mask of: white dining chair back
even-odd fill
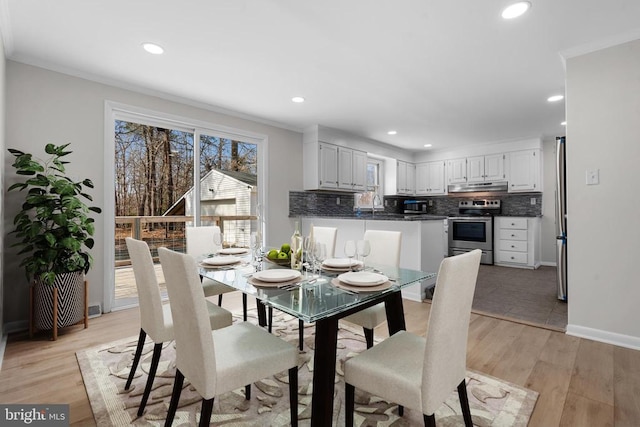
[[[333,227],[327,227],[313,226],[314,239],[316,243],[321,243],[325,244],[327,253],[326,254],[326,258],[333,258],[335,253],[336,240],[337,236],[337,228]]]
[[[466,354],[468,333],[471,310],[481,255],[480,249],[471,252],[453,257],[445,258],[441,263],[438,274],[426,333],[427,343],[425,353],[422,380],[422,405],[425,414],[433,414],[446,399],[453,388],[466,378]]]
[[[202,404],[200,426],[208,426],[212,411],[214,398],[220,394],[232,391],[244,385],[246,400],[250,399],[250,384],[286,370],[289,370],[289,384],[291,425],[297,426],[297,380],[298,352],[291,344],[248,322],[241,322],[220,330],[210,331],[207,326],[205,299],[198,275],[196,262],[191,256],[172,251],[166,248],[159,248],[158,250],[168,289],[174,323],[176,350],[176,375],[170,404],[165,425],[171,425],[177,409],[184,379],[188,379],[192,386],[203,398]]]
[[[222,247],[215,244],[214,240],[214,236],[220,233],[221,231],[219,226],[198,226],[196,227],[185,227],[186,247],[186,253],[196,258],[201,257],[204,255],[218,252]]]
[[[369,240],[371,250],[369,255],[366,259],[367,265],[387,265],[399,268],[401,247],[402,233],[397,231],[375,230],[366,230],[362,239]],[[369,348],[373,346],[374,334],[374,328],[386,321],[386,308],[383,302],[345,317],[344,320],[362,327],[364,333],[367,346]]]
[[[173,339],[173,329],[170,309],[168,305],[163,305],[161,293],[155,270],[152,256],[147,243],[143,241],[127,237],[125,241],[133,269],[138,295],[141,327],[154,342],[164,342]]]
[[[401,248],[402,233],[398,231],[376,230],[366,230],[363,236],[363,240],[368,240],[370,244],[371,250],[369,255],[366,259],[366,264],[378,264],[399,267],[400,262]]]
[[[405,331],[400,331],[375,346],[348,360],[344,365],[346,426],[353,426],[354,399],[354,388],[358,388],[380,397],[399,404],[399,414],[402,415],[403,407],[421,411],[426,426],[435,426],[434,413],[448,398],[452,390],[457,388],[465,425],[471,427],[472,422],[466,389],[466,357],[468,333],[471,309],[482,251],[473,251],[444,259],[440,265],[425,338]]]
[[[219,226],[198,226],[196,227],[185,227],[186,249],[186,253],[196,259],[201,258],[205,255],[217,253],[222,247],[222,245],[215,245],[214,236],[222,232]],[[223,294],[235,291],[234,288],[212,280],[205,277],[201,280],[205,295],[208,297],[218,295],[218,305],[222,306]],[[247,296],[243,293],[243,311],[245,322],[247,318]]]

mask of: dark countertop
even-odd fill
[[[447,218],[447,216],[433,215],[415,214],[403,215],[405,214],[378,213],[372,214],[368,212],[367,213],[363,213],[359,216],[354,215],[302,215],[303,217],[314,218],[328,218],[343,219],[366,220],[381,220],[404,221],[424,221],[439,220],[441,221]]]

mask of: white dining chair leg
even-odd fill
[[[178,405],[181,393],[184,380],[184,375],[179,371],[181,370],[176,369],[176,373],[174,381],[174,385],[170,402],[164,426],[167,427],[171,427]]]
[[[124,389],[129,391],[130,386],[135,374],[146,338],[146,333],[141,327],[139,337],[134,357],[130,373],[129,375]]]
[[[148,374],[147,380],[139,408],[137,412],[138,416],[142,416],[149,396],[151,391],[157,369],[162,351],[163,343],[155,343],[153,351],[152,360]]]

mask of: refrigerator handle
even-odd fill
[[[557,143],[556,152],[557,157],[556,166],[556,207],[557,229],[557,235],[566,236],[566,189],[565,166],[565,140],[563,136],[556,139]]]

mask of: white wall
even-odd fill
[[[567,59],[567,106],[568,258],[569,333],[640,349],[640,279],[637,266],[640,255],[640,228],[637,223],[640,201],[637,184],[640,180],[640,40],[631,42],[573,58]],[[587,186],[585,182],[585,172],[591,169],[600,169],[600,184]]]
[[[4,190],[5,186],[5,181],[4,174],[0,172],[0,266],[0,367],[1,365],[3,350],[4,322],[4,300],[3,295],[4,283],[3,279],[4,265],[3,261],[5,252],[4,248],[5,224],[4,218],[5,206]],[[6,65],[4,49],[4,44],[0,36],[0,165],[4,165],[6,145],[5,137],[6,133],[6,124],[5,120],[6,112],[5,104],[6,84]]]
[[[97,204],[102,207],[104,196],[104,105],[107,100],[265,135],[269,138],[268,170],[277,172],[268,174],[266,211],[268,243],[288,240],[293,228],[288,216],[288,190],[302,188],[302,134],[252,121],[94,82],[7,60],[7,146],[42,154],[45,143],[71,143],[72,155],[69,170],[72,175],[92,179],[97,186],[92,193]],[[13,249],[6,247],[4,281],[13,285],[5,290],[5,322],[26,320],[28,311],[28,290],[23,272],[18,267],[18,260]],[[90,304],[104,301],[103,280],[105,270],[114,267],[104,265],[104,221],[108,219],[101,215],[96,222],[96,247],[92,252],[96,263],[88,275],[90,287]],[[6,209],[3,213],[3,221],[10,224],[16,212],[20,197],[16,192],[6,193]],[[8,158],[4,158],[3,173],[8,186],[15,178]]]

